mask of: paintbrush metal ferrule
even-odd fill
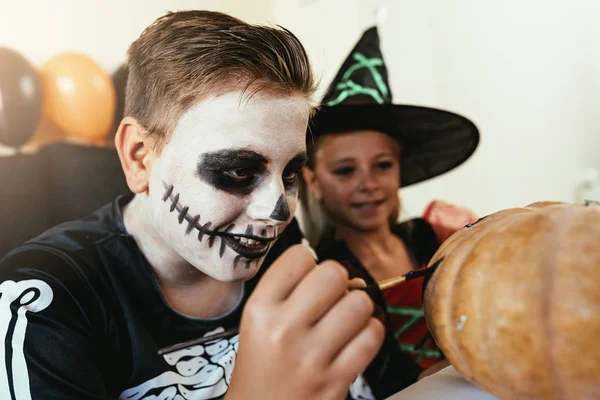
[[[407,280],[406,275],[402,275],[404,276],[393,277],[382,281],[378,283],[377,284],[377,285],[380,290],[384,290],[395,286]]]
[[[393,277],[368,286],[365,288],[359,289],[368,293],[369,294],[373,294],[393,287],[397,285],[406,281],[422,277],[432,272],[426,268],[418,270],[411,271],[404,275]]]

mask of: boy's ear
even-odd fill
[[[115,144],[126,179],[128,185],[131,191],[135,193],[142,193],[147,192],[150,178],[151,168],[156,155],[146,134],[146,130],[135,118],[129,117],[125,117],[121,122],[115,136]]]
[[[321,201],[322,197],[321,191],[315,177],[315,172],[308,167],[304,167],[302,172],[304,180],[306,184],[316,201]]]

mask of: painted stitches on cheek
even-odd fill
[[[223,257],[225,250],[226,242],[222,238],[219,253],[221,259]],[[227,234],[235,226],[234,224],[230,224],[229,226],[222,231],[222,234]]]
[[[197,175],[203,181],[218,190],[223,191],[236,196],[246,196],[253,192],[261,183],[264,179],[266,172],[266,167],[268,160],[262,155],[252,150],[244,149],[228,149],[202,154],[197,167]]]
[[[220,232],[218,231],[212,231],[208,229],[212,225],[211,221],[200,225],[201,216],[198,214],[194,216],[188,212],[189,210],[189,206],[183,206],[179,201],[179,192],[173,196],[174,186],[165,184],[166,190],[162,199],[164,202],[171,201],[169,208],[170,212],[178,211],[178,217],[177,217],[179,224],[182,224],[184,220],[188,222],[185,232],[188,236],[194,229],[198,229],[198,241],[202,243],[202,239],[205,234],[209,234],[209,247],[213,246],[215,238]],[[235,224],[231,224],[224,230],[221,232],[227,232],[233,228]]]
[[[187,223],[185,234],[189,235],[195,228],[198,232],[197,241],[202,242],[204,235],[208,236],[208,247],[212,248],[219,237],[220,243],[218,252],[220,258],[223,258],[227,247],[231,248],[237,254],[233,262],[235,269],[241,258],[245,259],[246,268],[250,268],[251,262],[255,261],[258,266],[258,260],[262,259],[267,253],[271,245],[277,238],[279,234],[277,227],[273,227],[273,237],[267,237],[267,228],[261,229],[261,237],[254,235],[254,228],[252,224],[248,224],[243,234],[236,234],[232,232],[235,224],[224,225],[211,230],[212,222],[209,221],[202,224],[200,214],[191,214],[189,206],[183,205],[180,201],[179,193],[174,194],[174,186],[165,184],[165,192],[161,200],[168,204],[170,213],[177,212],[177,220],[179,224]]]
[[[209,227],[213,224],[210,222],[206,222],[199,230],[198,237],[198,241],[201,242],[204,234],[209,231]]]

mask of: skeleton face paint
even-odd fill
[[[201,271],[216,279],[226,281],[249,279],[254,275],[271,246],[290,221],[295,211],[300,171],[305,161],[305,135],[308,119],[308,101],[301,95],[282,96],[267,92],[259,92],[247,102],[240,102],[241,93],[234,92],[202,101],[182,116],[169,140],[152,166],[149,194],[151,207],[150,216],[156,230],[168,246]]]

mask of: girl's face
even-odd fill
[[[378,229],[383,225],[389,223],[390,216],[398,210],[398,193],[400,178],[399,145],[391,136],[375,131],[365,130],[351,133],[332,134],[325,136],[315,154],[314,170],[304,169],[305,179],[314,197],[323,204],[335,224],[342,224],[360,231],[370,231]]]

